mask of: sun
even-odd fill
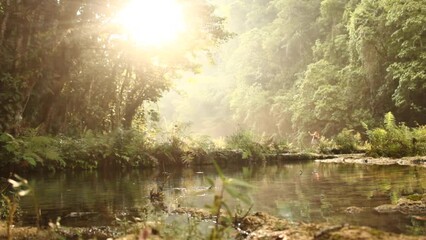
[[[185,31],[185,24],[182,6],[174,0],[131,0],[117,16],[116,20],[123,29],[125,33],[125,35],[133,41],[145,46],[160,46],[171,42],[177,39],[180,34]]]

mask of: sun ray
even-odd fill
[[[185,23],[183,13],[182,6],[174,0],[133,0],[119,13],[116,20],[121,26],[125,32],[126,35],[134,41],[145,46],[160,46],[173,41],[177,39],[178,35],[185,31]]]

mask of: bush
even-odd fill
[[[335,148],[336,150],[336,144],[334,140],[332,139],[325,138],[324,136],[321,136],[318,143],[318,149],[320,153],[328,154],[332,153]]]
[[[410,128],[402,123],[397,124],[393,115],[390,112],[385,115],[383,127],[367,130],[367,134],[371,145],[371,148],[367,154],[374,156],[381,156],[394,157],[396,158],[405,156],[424,155],[426,154],[426,131],[425,126],[420,126],[416,128]]]
[[[69,158],[68,162],[73,164],[73,167],[82,168],[97,168],[99,165],[103,167],[125,167],[130,166],[134,167],[145,166],[152,166],[156,165],[155,160],[149,157],[149,146],[144,133],[133,130],[126,130],[119,129],[109,134],[104,134],[96,135],[90,132],[86,133],[82,138],[74,140],[74,139],[70,142],[71,150],[69,147],[68,155],[74,155],[74,158]]]
[[[77,139],[71,138],[61,137],[60,143],[61,151],[61,155],[67,165],[65,166],[68,168],[91,169],[98,168],[98,162],[108,158],[108,146],[106,142],[106,137],[99,137],[86,135],[86,136]]]
[[[266,151],[265,147],[264,147],[255,141],[254,138],[255,138],[253,133],[249,131],[245,130],[240,130],[235,133],[227,138],[226,140],[226,144],[227,148],[241,150],[243,153],[243,159],[247,159],[249,158],[259,160],[265,160],[265,156],[264,155]]]
[[[16,138],[11,135],[6,133],[0,134],[0,167],[12,166],[19,166],[31,168],[38,168],[43,167],[51,169],[69,168],[90,169],[98,168],[100,165],[106,167],[113,167],[117,166],[124,167],[129,166],[136,167],[140,166],[151,167],[157,165],[156,159],[149,154],[152,150],[152,146],[146,138],[144,133],[131,130],[118,130],[112,133],[96,135],[89,131],[83,136],[79,138],[73,138],[61,136],[56,137],[42,136],[38,136],[34,133]]]
[[[6,133],[0,134],[0,157],[2,160],[0,166],[15,165],[28,165],[32,167],[43,166],[50,168],[55,168],[64,167],[65,163],[60,155],[59,143],[55,138],[44,136],[37,136],[32,134],[19,138],[15,138],[11,135]]]
[[[359,152],[361,144],[361,135],[353,130],[350,130],[345,128],[336,136],[334,140],[337,148],[340,153],[352,153]]]
[[[426,155],[426,126],[420,126],[418,127],[413,129],[413,147],[413,151],[414,151],[416,155]]]

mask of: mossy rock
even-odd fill
[[[397,203],[398,204],[387,204],[376,207],[375,210],[380,213],[385,213],[400,212],[404,214],[426,214],[426,204],[423,200],[423,195],[421,199],[422,200],[411,200],[408,198],[404,197],[399,199]],[[413,199],[419,199],[419,195],[414,197],[410,197]]]
[[[412,201],[421,201],[424,196],[420,194],[411,194],[413,195],[406,196],[406,198]]]
[[[349,206],[351,207],[347,207],[344,211],[345,213],[350,214],[358,214],[364,211],[365,210],[359,207],[353,206]]]
[[[398,209],[396,205],[389,204],[385,204],[374,208],[374,210],[380,213],[393,213],[398,211]]]

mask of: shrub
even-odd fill
[[[335,148],[336,150],[336,144],[334,140],[332,139],[325,138],[324,136],[321,136],[318,143],[318,149],[320,153],[324,153],[327,154],[332,153]]]
[[[351,153],[358,152],[360,148],[361,142],[361,135],[353,130],[351,130],[344,128],[334,139],[337,149],[340,153]]]
[[[417,155],[426,155],[426,126],[420,126],[418,127],[413,129],[413,134],[412,132],[413,138],[412,140],[413,144],[413,152]]]
[[[72,138],[60,137],[60,143],[61,155],[67,165],[67,168],[71,168],[90,169],[97,168],[98,162],[108,158],[108,147],[105,137],[97,137],[89,135],[84,136],[84,137],[76,139]]]
[[[258,160],[265,160],[265,158],[264,154],[266,150],[265,148],[254,140],[254,135],[252,132],[245,130],[240,130],[228,137],[227,137],[226,141],[226,145],[228,148],[241,150],[243,153],[243,159],[247,159],[250,158]]]
[[[397,124],[393,115],[390,112],[385,115],[383,126],[369,131],[366,125],[367,133],[371,146],[369,154],[375,156],[399,157],[417,155],[422,155],[426,154],[426,134],[425,126],[420,126],[416,128],[410,128],[403,123]]]
[[[15,138],[11,135],[6,133],[0,134],[0,158],[3,160],[0,165],[2,166],[11,165],[28,165],[32,167],[41,166],[56,168],[65,166],[65,163],[61,157],[58,141],[52,137],[31,135],[20,137],[22,138]]]
[[[164,168],[166,164],[179,165],[187,165],[191,163],[194,159],[194,151],[193,146],[193,141],[186,132],[189,125],[185,123],[181,124],[174,124],[170,126],[170,130],[165,132],[161,132],[157,138],[159,138],[154,145],[152,149],[152,155]]]

